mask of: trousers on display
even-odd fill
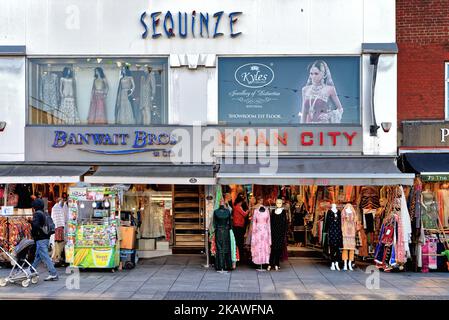
[[[342,254],[342,260],[347,260],[354,261],[354,254],[355,250],[353,250],[343,249]]]
[[[336,246],[330,245],[330,256],[331,262],[336,262],[340,261],[340,250],[338,246]]]

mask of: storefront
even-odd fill
[[[110,187],[120,185],[126,186],[121,210],[129,215],[142,215],[154,226],[140,231],[150,239],[139,243],[145,249],[172,248],[174,253],[192,250],[203,251],[214,205],[215,185],[252,185],[263,194],[267,192],[262,186],[297,186],[302,198],[317,198],[318,189],[324,193],[320,200],[331,200],[324,188],[335,188],[334,197],[339,197],[347,186],[361,187],[411,184],[410,176],[394,169],[397,146],[396,117],[396,57],[394,4],[365,1],[309,2],[293,1],[281,5],[260,0],[224,6],[221,2],[213,1],[198,7],[180,0],[152,2],[150,7],[140,1],[114,2],[100,0],[95,8],[78,1],[67,3],[27,3],[27,12],[34,12],[23,18],[18,4],[9,1],[1,4],[11,12],[11,25],[20,25],[0,41],[0,92],[9,92],[0,96],[0,112],[6,115],[0,122],[0,159],[6,166],[21,165],[44,172],[38,166],[80,167],[79,179],[67,181],[82,186]],[[6,183],[23,183],[25,175],[11,171],[3,176]],[[311,21],[323,21],[338,28],[309,28]],[[53,171],[54,175],[46,182],[56,183],[68,173]],[[39,182],[39,174],[29,175],[28,183]],[[272,165],[265,169],[267,155]]]
[[[414,184],[410,191],[409,202],[410,212],[415,233],[414,243],[416,244],[416,269],[423,272],[436,271],[448,271],[445,258],[441,253],[449,249],[447,238],[449,231],[449,177],[448,173],[449,163],[448,145],[446,141],[449,134],[449,127],[446,121],[403,121],[403,142],[400,148],[400,157],[398,163],[399,167],[403,172],[414,173],[416,176]]]

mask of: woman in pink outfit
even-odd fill
[[[264,264],[269,264],[270,255],[271,251],[271,236],[270,215],[269,210],[262,205],[259,208],[254,210],[252,225],[251,250],[253,263],[261,265]]]

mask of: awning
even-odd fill
[[[21,165],[0,165],[0,183],[4,184],[9,183],[75,183],[81,181],[80,177],[84,175],[90,168],[89,166],[68,166],[40,165],[25,164]]]
[[[85,176],[84,181],[88,183],[115,184],[183,184],[212,185],[216,183],[214,175],[214,165],[179,165],[169,164],[167,165],[146,165],[124,166],[120,165],[112,166],[100,166],[92,176]]]
[[[401,173],[395,164],[393,158],[301,158],[297,159],[270,159],[271,166],[254,163],[249,163],[246,159],[244,164],[240,164],[234,159],[234,164],[229,164],[225,163],[220,165],[220,169],[217,175],[218,183],[223,185],[234,184],[289,185],[371,185],[412,185],[415,175]]]
[[[405,172],[410,172],[419,173],[423,178],[423,180],[432,181],[449,181],[449,153],[405,153],[401,155],[400,161],[400,165],[401,169]]]

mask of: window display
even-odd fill
[[[84,59],[30,59],[29,66],[29,124],[66,125],[104,125],[108,124],[127,125],[140,125],[163,124],[168,122],[167,107],[167,60],[162,58],[140,59],[100,58],[88,58]]]

